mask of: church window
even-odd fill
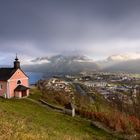
[[[19,81],[18,79],[17,84],[20,85],[21,83],[20,79]]]

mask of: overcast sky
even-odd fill
[[[102,59],[110,55],[122,53],[127,52],[135,52],[140,53],[140,0],[0,0],[0,62],[4,62],[4,61],[14,57],[16,52],[22,57],[30,58],[34,57],[47,56],[58,54],[83,54],[94,58],[95,59]]]

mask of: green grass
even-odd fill
[[[113,137],[109,134],[105,132],[104,131],[90,125],[90,123],[86,120],[78,116],[73,118],[69,116],[62,113],[57,112],[49,108],[40,106],[37,104],[27,100],[28,99],[4,99],[0,98],[0,140],[53,140],[117,140],[117,138]],[[37,99],[38,99],[40,93],[36,93],[39,95],[31,95],[32,98]]]
[[[40,89],[39,91],[36,87],[32,87],[30,90],[30,94],[29,98],[36,100],[39,100],[40,99],[42,95],[40,91]]]
[[[33,99],[37,101],[39,101],[39,99],[43,99],[45,102],[46,99],[42,97],[42,95],[40,91],[40,89],[39,91],[36,87],[32,87],[30,90],[30,94],[29,98]],[[54,106],[58,108],[62,108],[63,110],[64,107],[60,105],[53,103],[55,102],[46,101],[49,103]]]

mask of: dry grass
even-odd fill
[[[49,108],[45,108],[40,106],[25,99],[12,99],[8,100],[4,99],[0,99],[0,140],[117,140],[117,138],[113,137],[109,134],[104,132],[104,131],[92,127],[89,122],[79,117],[72,118],[72,117],[63,114],[55,111]]]

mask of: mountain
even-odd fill
[[[109,66],[103,68],[104,71],[117,72],[119,71],[122,72],[136,73],[140,73],[140,59],[135,59],[137,60],[129,60],[116,63],[113,64]]]
[[[140,53],[123,53],[125,54],[112,55],[107,58],[108,61],[122,61],[135,60],[140,59]]]
[[[23,68],[26,71],[36,72],[40,72],[46,74],[46,75],[69,74],[76,74],[83,71],[94,71],[99,70],[113,72],[125,72],[140,73],[140,53],[127,53],[123,54],[109,56],[107,59],[100,61],[94,61],[85,56],[81,55],[75,56],[77,55],[64,56],[66,55],[57,55],[50,57],[39,57],[32,60],[30,62],[28,65],[24,65]]]
[[[30,61],[32,64],[38,64],[49,63],[48,57],[39,57],[37,58],[36,58]]]
[[[120,71],[123,72],[140,73],[140,54],[138,53],[126,53],[128,54],[123,54],[110,56],[104,61],[100,62],[100,65],[102,65],[102,69],[105,71],[116,72]]]
[[[93,60],[88,58],[88,57],[80,55],[78,56],[72,55],[74,56],[57,55],[50,57],[43,57],[37,58],[33,60],[32,61],[31,59],[32,65],[25,65],[24,64],[23,69],[27,71],[37,72],[41,72],[49,75],[60,74],[74,74],[78,73],[82,71],[91,71],[98,70],[99,68],[98,64],[93,61]]]

